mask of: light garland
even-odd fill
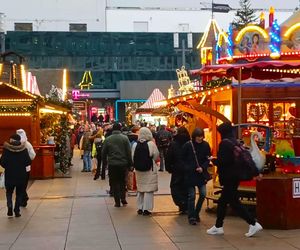
[[[262,71],[267,72],[281,73],[296,74],[300,74],[300,69],[261,69]]]
[[[33,100],[31,99],[0,99],[0,102],[30,102]]]
[[[231,85],[227,85],[225,86],[219,87],[207,90],[206,92],[203,87],[201,93],[194,94],[190,94],[186,96],[183,96],[179,98],[175,98],[167,100],[167,104],[176,104],[176,103],[185,101],[199,98],[199,94],[201,94],[201,98],[202,97],[209,95],[213,95],[211,94],[225,91],[232,89]]]
[[[27,112],[23,113],[1,113],[0,111],[0,116],[31,116],[32,114]]]
[[[7,83],[0,82],[0,85],[5,85],[14,89],[31,97],[35,99],[36,98],[39,96],[34,95],[27,91],[25,91],[11,84]]]

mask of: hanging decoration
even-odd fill
[[[221,78],[214,80],[208,81],[205,86],[205,89],[211,89],[224,86],[228,85],[232,83],[232,80],[224,77],[225,78]]]

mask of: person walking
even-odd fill
[[[138,141],[132,145],[132,151],[133,165],[136,171],[137,193],[137,202],[138,214],[151,215],[151,210],[153,210],[154,204],[154,192],[158,190],[158,175],[156,163],[159,157],[159,152],[155,143],[153,139],[152,133],[147,127],[143,127],[139,130]]]
[[[112,129],[112,134],[106,138],[103,144],[102,153],[102,159],[105,163],[107,160],[110,183],[115,202],[115,207],[120,207],[120,204],[127,205],[126,196],[126,182],[125,184],[127,170],[131,168],[132,164],[130,144],[127,137],[121,133],[121,124],[117,123],[114,123]]]
[[[25,143],[21,143],[21,137],[17,134],[15,134],[10,137],[9,142],[5,142],[3,146],[3,151],[2,155],[0,159],[0,164],[5,170],[5,183],[7,203],[8,212],[7,213],[8,216],[13,216],[13,210],[16,217],[20,217],[20,207],[22,203],[22,198],[25,192],[25,185],[27,181],[27,176],[26,167],[31,165],[31,160],[27,149],[26,148]],[[13,196],[14,189],[16,189],[16,196],[15,205],[13,209],[12,195]]]
[[[199,217],[202,206],[206,196],[206,184],[208,180],[209,175],[207,170],[210,161],[209,158],[211,155],[211,150],[208,142],[204,141],[204,132],[202,128],[196,128],[192,133],[192,141],[186,142],[183,148],[184,161],[186,173],[186,183],[188,191],[188,220],[191,225],[195,225],[200,221],[200,217]],[[199,191],[199,196],[198,200],[195,206],[195,202],[196,196],[195,187],[197,187]]]
[[[161,125],[159,130],[157,133],[156,137],[156,141],[160,155],[160,166],[159,171],[163,172],[165,168],[165,158],[169,145],[172,140],[172,136],[171,132],[167,131],[167,130],[165,125]]]
[[[170,145],[166,155],[165,167],[168,172],[171,173],[171,178],[170,185],[172,198],[175,204],[179,207],[179,211],[181,214],[185,214],[187,210],[187,186],[185,182],[185,173],[184,162],[183,147],[186,142],[190,141],[190,136],[188,130],[184,127],[179,127],[173,141]]]
[[[36,156],[36,153],[32,145],[28,140],[25,130],[21,129],[19,129],[15,132],[20,136],[21,140],[20,139],[21,143],[24,143],[29,155],[32,162]],[[24,193],[22,197],[22,201],[20,204],[20,206],[25,207],[27,206],[27,203],[29,199],[29,197],[26,190],[27,190],[28,183],[30,175],[31,167],[29,164],[26,169],[26,181],[24,185]]]
[[[94,176],[94,180],[95,180],[99,179],[100,175],[100,171],[101,173],[101,179],[104,180],[105,178],[105,167],[102,163],[102,152],[103,144],[105,139],[103,135],[103,129],[100,127],[95,137],[92,150],[92,157],[97,159],[97,166],[96,171]],[[102,169],[101,167],[102,164]]]
[[[214,235],[220,235],[224,234],[223,223],[226,213],[228,203],[238,214],[241,218],[245,220],[249,225],[249,229],[245,236],[250,237],[254,235],[258,232],[263,229],[261,225],[257,222],[254,217],[249,214],[247,210],[243,206],[240,201],[238,192],[239,180],[236,169],[234,157],[234,146],[237,143],[233,132],[233,128],[230,122],[226,122],[221,124],[217,129],[221,136],[221,140],[217,154],[217,159],[212,159],[213,163],[217,166],[218,170],[220,184],[223,186],[220,198],[219,197],[217,208],[217,217],[216,222],[214,226],[207,230],[207,234]],[[261,177],[258,173],[258,179]]]
[[[92,145],[91,138],[92,134],[88,125],[85,126],[85,131],[81,139],[80,146],[81,150],[83,150],[83,167],[82,172],[91,172],[92,165],[91,158]]]

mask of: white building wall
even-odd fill
[[[148,22],[148,32],[176,32],[180,31],[179,24],[183,23],[189,25],[189,32],[203,32],[211,16],[209,11],[201,11],[200,8],[210,8],[211,1],[185,0],[186,1],[178,0],[7,0],[9,1],[2,0],[0,11],[5,14],[4,22],[1,28],[7,31],[14,31],[14,22],[26,22],[33,23],[33,31],[69,31],[69,23],[87,23],[87,31],[131,32],[134,31],[134,22]],[[299,0],[252,0],[252,8],[267,8],[272,5],[276,8],[294,8],[298,6]],[[219,13],[215,13],[215,17],[222,28],[227,30],[229,22],[233,20],[235,11],[227,14]],[[275,16],[281,24],[292,13],[290,12],[276,12]],[[238,8],[238,0],[221,0],[220,3],[227,3],[233,8]]]
[[[106,23],[105,8],[106,4],[106,0],[27,0],[12,0],[6,1],[2,0],[6,3],[1,4],[0,11],[5,14],[4,23],[4,29],[7,31],[13,31],[15,22],[33,23],[33,31],[69,31],[69,23],[87,23],[87,31],[105,31]]]

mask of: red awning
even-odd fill
[[[284,70],[300,69],[300,60],[296,61],[263,61],[250,63],[236,64],[229,64],[209,65],[197,70],[191,70],[190,73],[192,75],[203,75],[220,76],[233,77],[238,79],[239,70],[242,68],[242,79],[244,80],[249,78],[262,79],[260,80],[267,79],[296,78],[300,77],[300,71],[297,74],[286,71],[279,71]]]

